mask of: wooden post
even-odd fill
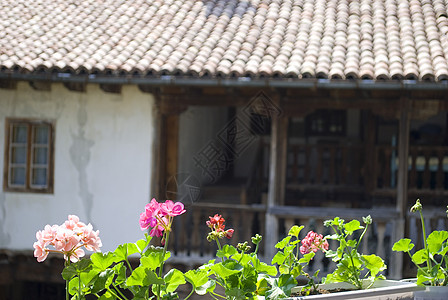
[[[399,123],[398,154],[398,161],[399,161],[397,181],[397,196],[396,209],[399,214],[399,218],[395,222],[394,231],[392,235],[392,244],[404,237],[406,216],[408,197],[408,168],[409,146],[409,132],[410,128],[409,109],[409,103],[408,99],[404,98],[401,101],[401,109]],[[402,252],[392,252],[392,257],[391,261],[394,265],[389,267],[391,268],[389,277],[393,279],[398,279],[402,278],[403,264],[403,257]]]
[[[377,162],[374,158],[376,159],[376,152],[375,144],[376,132],[376,128],[375,119],[371,111],[367,111],[367,125],[365,128],[365,134],[366,138],[365,145],[365,173],[363,174],[365,177],[365,185],[366,189],[370,194],[376,187],[376,183],[377,175],[375,170],[375,166]]]
[[[156,120],[156,136],[154,148],[155,157],[154,158],[154,162],[155,170],[153,175],[154,179],[152,182],[152,192],[156,199],[165,199],[175,197],[176,190],[176,186],[170,186],[169,196],[167,193],[167,184],[170,180],[174,182],[173,177],[177,175],[178,159],[178,143],[179,121],[179,112],[175,111],[168,113],[158,110]],[[177,199],[169,199],[173,201]]]
[[[271,213],[271,208],[279,204],[283,204],[284,202],[286,175],[286,167],[287,159],[286,155],[287,147],[287,136],[288,118],[283,115],[278,117],[273,115],[272,123],[270,157],[269,180],[267,203],[267,209],[265,219],[265,256],[267,260],[271,260],[274,255],[275,250],[274,246],[278,241],[278,220],[276,216]]]

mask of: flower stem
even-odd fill
[[[116,298],[121,299],[123,298],[119,297],[120,296],[116,294],[113,290],[108,287],[107,288],[107,289],[109,292],[110,293]]]
[[[69,281],[67,278],[66,283],[66,300],[70,300],[69,293]],[[68,267],[70,264],[70,259],[68,258],[65,262],[65,267]]]
[[[366,224],[366,225],[363,232],[362,233],[359,239],[356,247],[356,252],[358,249],[359,245],[360,245],[363,238],[368,228],[369,224]]]
[[[165,230],[165,244],[163,248],[162,256],[162,260],[159,271],[159,277],[162,278],[164,264],[165,260],[165,256],[166,254],[169,241],[170,230]],[[160,284],[158,284],[157,289],[157,299],[160,299],[160,292],[161,288]],[[171,222],[168,223],[171,224]],[[171,228],[171,226],[168,227]]]
[[[218,238],[215,239],[218,247],[218,249],[221,253],[221,246]],[[224,258],[222,256],[221,258],[222,262],[224,262]]]
[[[432,267],[432,265],[430,259],[429,250],[427,246],[426,233],[425,225],[424,222],[424,218],[422,212],[422,210],[419,210],[420,215],[421,219],[422,229],[424,245],[425,250],[427,257],[427,263],[428,269],[429,271]]]
[[[191,291],[187,296],[187,297],[183,299],[186,300],[192,295],[195,290],[194,285]]]
[[[121,295],[122,299],[124,299],[128,300],[126,296],[124,296],[124,295],[120,290],[114,283],[113,286],[117,292]]]

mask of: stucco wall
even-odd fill
[[[0,191],[0,248],[23,250],[32,249],[36,231],[43,228],[45,224],[61,224],[69,214],[76,214],[86,223],[91,222],[100,232],[104,251],[113,250],[119,243],[135,241],[143,236],[138,223],[139,214],[150,197],[150,188],[152,161],[152,150],[154,139],[154,100],[152,95],[140,92],[136,86],[124,86],[121,94],[104,93],[97,85],[88,85],[85,93],[70,91],[61,84],[53,84],[50,91],[37,91],[31,88],[28,83],[20,82],[15,90],[0,89],[0,171],[4,166],[5,118],[38,118],[55,120],[55,145],[54,194],[15,193]],[[0,172],[0,179],[3,183],[3,172]]]

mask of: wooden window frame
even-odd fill
[[[305,128],[306,136],[313,136],[338,137],[342,137],[346,136],[347,132],[347,111],[340,109],[319,109],[305,117]],[[312,123],[318,120],[322,120],[323,124],[323,128],[321,131],[313,129]],[[341,127],[341,129],[336,131],[331,131],[330,127],[333,125],[337,125]],[[334,124],[331,122],[336,120],[340,122]]]
[[[7,118],[5,122],[5,145],[3,183],[3,191],[8,192],[39,193],[52,194],[54,187],[54,147],[55,135],[54,130],[55,126],[53,121],[37,119],[29,119]],[[14,125],[23,125],[27,126],[26,156],[26,160],[24,164],[25,168],[25,182],[24,186],[10,185],[10,176],[11,154],[12,130]],[[45,187],[32,184],[31,173],[32,168],[35,167],[34,161],[32,158],[32,154],[37,144],[33,142],[34,127],[39,125],[45,125],[49,126],[48,146],[47,161],[46,168],[48,168],[47,183]]]

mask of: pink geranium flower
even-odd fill
[[[162,205],[153,198],[150,203],[146,204],[144,212],[140,214],[140,226],[142,230],[146,230],[150,227],[154,227],[157,223],[157,217],[159,213]]]
[[[312,252],[316,252],[319,250],[325,251],[328,250],[329,246],[328,242],[323,237],[321,234],[318,234],[312,231],[309,231],[305,238],[301,241],[302,245],[301,247],[300,245],[300,251],[302,254],[306,254]]]
[[[34,257],[36,257],[38,262],[40,262],[44,261],[47,257],[49,253],[45,247],[45,246],[41,244],[42,243],[38,241],[33,244],[34,249]]]
[[[174,202],[170,200],[166,200],[164,204],[163,202],[160,207],[160,209],[163,215],[167,215],[172,217],[180,215],[186,212],[186,211],[184,208],[184,204],[180,202],[178,202],[174,203]]]
[[[91,224],[85,225],[85,223],[80,222],[78,217],[74,215],[69,215],[67,220],[61,225],[46,225],[43,230],[36,233],[37,242],[33,243],[34,255],[37,259],[40,262],[44,261],[50,252],[62,253],[65,259],[74,262],[78,261],[78,259],[86,254],[82,248],[83,247],[90,251],[99,251],[102,245],[101,240],[99,237],[99,231],[93,231],[93,228]],[[54,249],[47,248],[51,245]]]
[[[144,230],[151,228],[149,235],[151,236],[162,237],[165,232],[169,232],[171,228],[173,217],[178,216],[186,212],[184,205],[180,202],[175,203],[171,200],[167,200],[163,203],[159,203],[156,199],[153,198],[150,203],[146,204],[144,212],[140,214],[140,219],[139,221],[141,229]]]
[[[233,236],[234,230],[235,229],[229,229],[225,230],[225,226],[224,224],[225,220],[221,215],[215,214],[213,217],[209,216],[209,220],[205,222],[207,223],[206,224],[211,230],[210,234],[209,232],[208,240],[215,240],[219,238],[225,237],[229,239]]]

